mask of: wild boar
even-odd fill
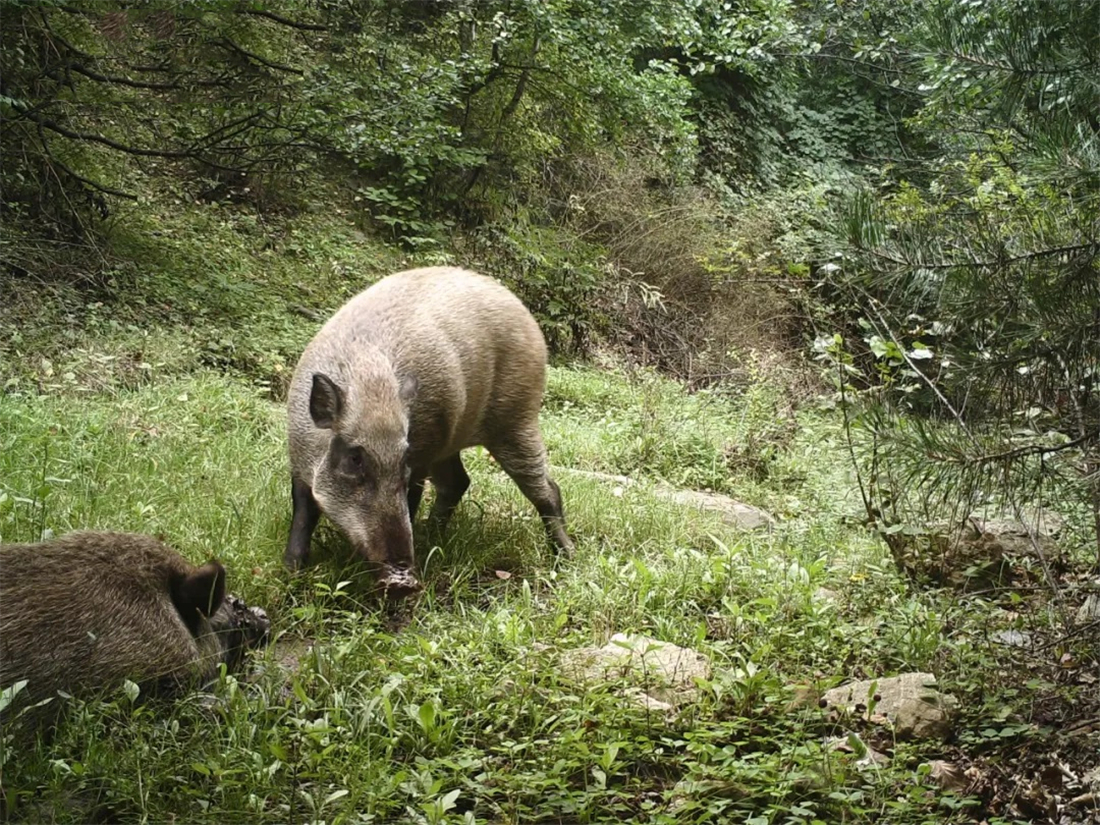
[[[263,610],[249,607],[226,591],[226,571],[216,560],[197,568],[160,541],[146,535],[84,531],[37,544],[0,544],[0,690],[26,679],[26,685],[5,715],[24,705],[52,698],[44,710],[46,718],[52,717],[58,691],[87,697],[132,680],[150,694],[173,695],[215,676],[223,661],[231,670],[239,666],[246,650],[266,641],[270,624]]]
[[[381,570],[380,581],[392,597],[404,595],[420,587],[414,571],[412,524],[428,477],[437,494],[430,519],[442,530],[470,483],[459,453],[469,446],[484,445],[536,508],[556,548],[569,552],[574,545],[566,532],[560,488],[549,476],[547,456],[538,422],[546,378],[547,348],[540,328],[519,299],[495,280],[460,268],[436,267],[405,271],[388,276],[351,299],[327,322],[307,346],[294,372],[287,401],[293,516],[284,562],[294,570],[308,558],[312,534],[322,511],[344,532],[358,553]]]

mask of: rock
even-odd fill
[[[656,495],[682,505],[718,513],[726,524],[746,529],[770,528],[776,521],[773,517],[761,509],[739,502],[727,496],[716,493],[674,489],[660,485],[654,491]]]
[[[818,587],[813,592],[812,597],[815,602],[833,604],[839,603],[841,599],[840,595],[836,591],[823,587]]]
[[[1076,617],[1076,621],[1081,624],[1086,624],[1100,619],[1100,594],[1094,593],[1090,593],[1087,597],[1077,612]]]
[[[928,739],[945,740],[950,736],[954,719],[957,714],[958,702],[953,696],[933,692],[919,697],[909,698],[902,703],[893,721],[896,736],[900,739]]]
[[[993,640],[1001,644],[1017,647],[1028,647],[1032,643],[1030,635],[1013,629],[1008,629],[997,633],[993,635]]]
[[[1064,519],[1049,510],[1037,510],[1033,508],[1023,508],[1020,513],[1023,523],[1013,512],[985,512],[977,511],[971,514],[969,521],[976,525],[982,532],[1027,534],[1029,525],[1042,537],[1057,538],[1064,531]]]
[[[699,689],[694,682],[696,678],[709,679],[711,674],[710,663],[706,657],[696,651],[647,637],[615,634],[605,646],[598,648],[583,648],[563,652],[561,659],[563,673],[581,682],[605,682],[609,680],[626,679],[640,684],[640,688],[627,689],[623,694],[649,709],[673,708],[698,699]]]
[[[746,529],[770,528],[776,520],[764,510],[742,503],[722,494],[679,489],[659,484],[652,489],[655,495],[678,504],[719,513],[726,524]],[[637,484],[635,480],[625,476],[599,472],[554,466],[552,471],[584,477],[615,485],[612,493],[621,498],[622,491]]]
[[[629,698],[642,708],[648,711],[662,713],[667,713],[675,710],[675,707],[670,703],[659,700],[639,689],[626,690],[623,695]]]
[[[882,679],[858,681],[827,691],[823,698],[829,707],[844,707],[850,713],[857,712],[857,706],[867,710],[874,704],[874,714],[882,716],[894,723],[896,735],[900,738],[945,738],[951,733],[951,726],[957,713],[958,703],[955,697],[935,691],[936,677],[929,673],[907,673]],[[877,701],[871,695],[872,685]]]
[[[962,522],[933,524],[919,533],[895,535],[901,564],[908,573],[921,579],[926,578],[937,584],[971,591],[1012,584],[1017,559],[1036,558],[1037,551],[1048,559],[1058,557],[1060,550],[1052,535],[1044,529],[1030,530],[1027,524],[1016,521],[985,519],[972,517]]]

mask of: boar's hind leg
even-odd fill
[[[434,529],[441,531],[445,528],[459,502],[469,486],[470,480],[461,460],[459,452],[431,466],[431,476],[436,495],[431,515],[431,521]]]
[[[320,517],[320,509],[308,484],[295,478],[292,482],[292,493],[293,513],[290,534],[283,561],[289,569],[295,570],[304,564],[308,557],[312,535]]]
[[[518,430],[503,441],[489,446],[490,453],[515,482],[525,496],[533,503],[542,519],[548,535],[559,551],[570,553],[574,546],[566,531],[562,499],[559,487],[549,476],[545,447],[536,425],[530,428]]]

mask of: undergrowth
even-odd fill
[[[169,820],[233,822],[330,821],[592,821],[615,817],[686,823],[711,815],[776,817],[797,808],[825,818],[865,816],[901,778],[866,773],[821,745],[832,724],[818,708],[788,708],[796,684],[832,684],[854,668],[873,674],[936,665],[944,619],[931,606],[910,598],[873,543],[821,518],[791,522],[769,534],[743,534],[713,517],[656,499],[645,482],[624,491],[598,478],[559,473],[578,550],[573,559],[555,561],[529,505],[481,451],[470,452],[471,489],[443,543],[419,548],[427,591],[399,625],[376,604],[336,531],[322,530],[318,566],[290,581],[279,563],[289,521],[282,410],[248,382],[209,370],[101,394],[7,395],[0,411],[0,533],[4,541],[27,540],[84,527],[159,533],[195,562],[214,554],[228,564],[233,591],[269,610],[281,641],[259,658],[255,680],[222,679],[212,704],[195,698],[171,707],[132,706],[123,694],[77,707],[55,741],[4,755],[9,811],[24,821]],[[664,463],[590,417],[594,403],[619,416],[643,405],[684,429],[693,415],[700,443],[713,452],[738,429],[719,427],[723,415],[736,421],[736,403],[715,399],[679,406],[671,385],[656,378],[562,368],[553,370],[545,428],[554,465],[629,470],[638,478],[660,478]],[[617,632],[634,632],[697,648],[716,666],[699,702],[671,719],[625,704],[614,683],[581,689],[557,664],[561,651],[598,642]],[[881,628],[867,620],[889,603],[904,604],[913,624]],[[278,665],[286,650],[298,650],[300,664],[289,672]],[[844,594],[835,604],[814,595],[823,586]],[[803,492],[823,505],[822,490]]]
[[[321,525],[316,565],[293,577],[280,564],[291,515],[282,395],[296,356],[330,311],[383,272],[448,257],[404,258],[360,235],[336,214],[310,213],[275,229],[231,211],[206,206],[180,211],[150,208],[117,239],[94,276],[82,283],[19,275],[0,312],[0,541],[30,541],[80,528],[158,533],[194,562],[216,555],[228,566],[232,591],[269,611],[276,640],[246,677],[226,676],[210,691],[171,705],[133,702],[123,691],[71,706],[65,725],[33,747],[0,749],[5,815],[21,822],[640,822],[661,823],[962,822],[974,801],[933,789],[926,764],[947,746],[886,742],[894,757],[885,766],[861,760],[849,726],[804,698],[847,679],[931,669],[947,689],[976,700],[965,710],[967,736],[996,723],[995,738],[1028,702],[986,683],[997,656],[983,605],[910,590],[878,540],[854,523],[860,508],[835,419],[810,407],[792,409],[785,391],[762,374],[692,394],[648,368],[559,365],[551,370],[542,424],[577,550],[573,558],[555,558],[532,508],[483,451],[470,449],[467,464],[473,483],[447,534],[437,545],[418,529],[417,553],[426,591],[395,613],[375,601],[365,573],[336,529]],[[561,664],[568,650],[606,643],[615,632],[643,634],[702,652],[714,667],[695,700],[672,714],[626,700],[618,679],[582,685]],[[769,510],[779,520],[769,531],[746,531],[659,495],[670,486],[728,493]],[[1016,726],[1010,735],[1025,743],[1037,730]]]

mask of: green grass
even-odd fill
[[[81,822],[99,813],[127,821],[255,822],[416,820],[437,821],[589,821],[630,817],[652,822],[692,822],[711,812],[742,818],[800,806],[825,819],[859,816],[900,777],[863,775],[819,744],[829,727],[818,708],[787,711],[793,685],[836,681],[856,668],[876,674],[937,665],[942,621],[931,608],[907,596],[876,545],[823,512],[782,524],[771,535],[738,532],[713,517],[656,499],[645,480],[665,477],[666,460],[639,439],[638,408],[652,427],[696,446],[702,473],[737,429],[739,407],[728,399],[685,400],[667,381],[585,369],[554,369],[544,429],[555,464],[633,473],[643,482],[617,494],[613,484],[559,472],[578,551],[573,559],[555,561],[529,504],[480,450],[470,451],[471,490],[440,547],[418,547],[428,589],[400,626],[367,597],[367,586],[335,530],[321,530],[320,564],[293,580],[280,567],[289,518],[283,411],[249,382],[206,371],[107,394],[8,395],[0,406],[0,536],[7,542],[83,528],[119,529],[161,534],[195,562],[214,554],[228,564],[233,591],[269,609],[277,634],[313,644],[296,674],[278,668],[280,645],[259,658],[261,675],[249,684],[226,679],[213,706],[195,699],[171,706],[130,707],[125,699],[84,706],[53,743],[7,757],[4,785],[20,818]],[[614,685],[584,687],[570,683],[556,665],[560,650],[604,642],[614,632],[639,632],[699,649],[713,659],[716,674],[700,702],[672,721],[645,714],[617,696]],[[719,782],[702,795],[673,801],[672,789],[681,781]],[[908,621],[879,628],[866,620],[884,608],[905,610]],[[822,585],[842,594],[836,604],[813,597]],[[823,492],[805,484],[799,494],[818,502]],[[830,798],[840,786],[851,799]]]
[[[738,392],[685,394],[677,384],[646,371],[563,366],[552,369],[542,424],[578,550],[572,558],[556,559],[530,506],[482,450],[468,451],[471,489],[438,547],[418,530],[417,553],[427,589],[397,612],[381,607],[342,537],[323,521],[316,540],[318,564],[293,577],[280,564],[291,513],[281,390],[297,354],[325,315],[374,276],[408,262],[367,242],[332,214],[300,215],[269,250],[270,230],[245,217],[213,208],[149,208],[133,217],[96,284],[20,283],[0,310],[0,538],[21,542],[88,527],[159,534],[196,563],[215,555],[229,567],[231,591],[269,610],[278,643],[257,657],[254,673],[174,704],[131,704],[123,693],[76,704],[52,741],[0,751],[8,817],[25,822],[353,823],[406,822],[945,822],[967,818],[942,806],[918,766],[938,748],[898,744],[888,767],[868,768],[823,743],[852,730],[811,703],[791,703],[802,686],[827,687],[849,677],[931,668],[948,686],[981,694],[991,654],[976,640],[981,610],[908,590],[879,543],[849,520],[859,512],[837,422],[824,413],[787,411],[779,391],[762,380]],[[621,684],[578,685],[559,666],[562,651],[605,642],[615,632],[643,633],[704,652],[715,667],[698,700],[670,718],[636,708],[620,695]],[[656,483],[727,492],[781,517],[771,533],[742,533],[710,514],[676,506],[653,494]],[[567,469],[629,474],[639,483],[622,488]],[[974,729],[996,700],[970,709]]]

